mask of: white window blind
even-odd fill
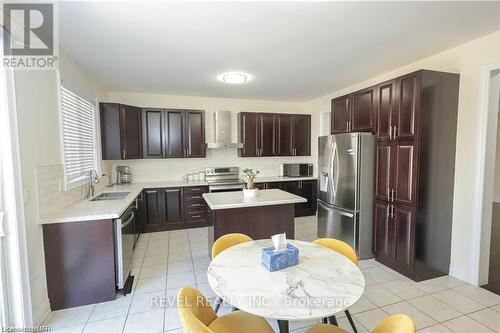
[[[64,155],[64,169],[66,188],[73,188],[83,183],[87,178],[90,171],[96,168],[97,164],[96,126],[95,117],[95,106],[91,103],[65,88],[61,86],[61,102],[62,124],[63,143]]]

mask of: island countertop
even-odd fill
[[[307,202],[307,199],[301,197],[278,189],[270,189],[266,190],[259,190],[257,196],[253,197],[243,197],[243,191],[234,192],[203,193],[203,197],[212,211],[213,210],[239,208],[276,205],[290,204]]]

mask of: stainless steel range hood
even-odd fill
[[[244,148],[242,143],[231,143],[231,111],[215,111],[214,116],[214,120],[215,142],[207,143],[207,148],[214,149]]]

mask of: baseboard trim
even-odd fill
[[[472,284],[477,284],[475,283],[474,283],[468,273],[461,269],[457,268],[450,264],[449,275],[458,279],[466,282]]]
[[[33,318],[35,326],[41,326],[45,321],[47,319],[51,312],[49,299],[48,299],[33,313]]]

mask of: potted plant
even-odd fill
[[[243,189],[244,195],[245,196],[252,197],[257,195],[257,192],[258,188],[255,188],[254,185],[256,176],[260,173],[258,170],[250,169],[247,168],[242,171],[243,174],[245,179],[246,184],[246,188]]]

